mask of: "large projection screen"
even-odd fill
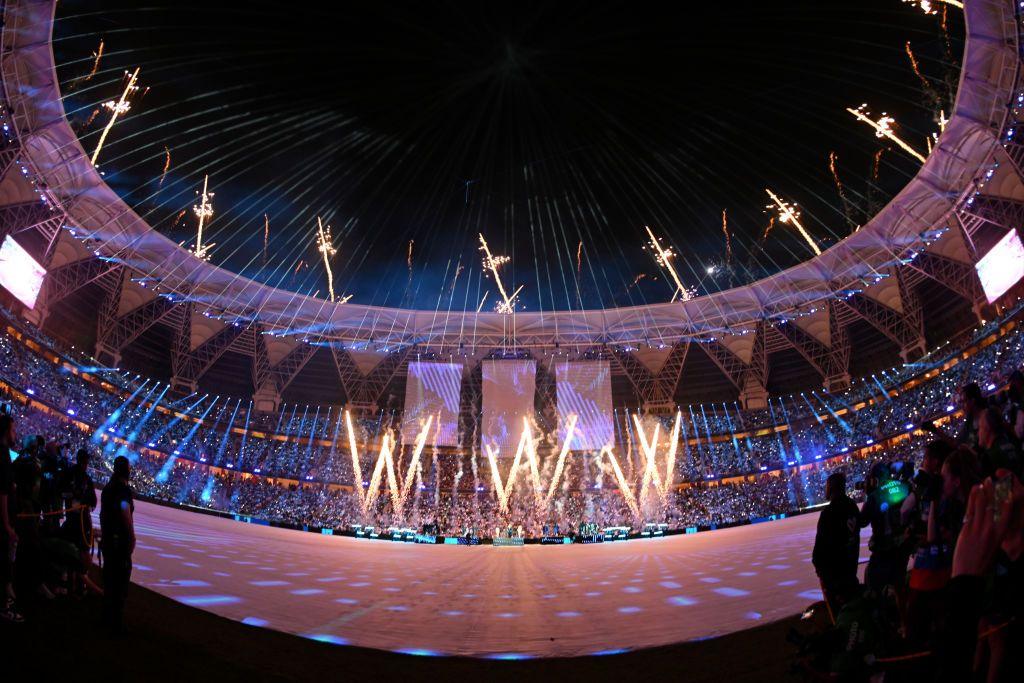
[[[460,403],[460,391],[463,365],[459,363],[421,362],[409,362],[404,409],[401,433],[402,443],[413,444],[429,418],[433,417],[427,443],[439,446],[453,447],[458,445],[458,422]]]
[[[614,441],[613,426],[610,361],[583,361],[556,364],[556,385],[560,443],[565,437],[569,417],[576,414],[577,420],[570,450],[598,450]]]
[[[497,360],[482,362],[482,385],[483,391],[481,444],[485,451],[488,445],[504,458],[513,456],[522,433],[524,417],[533,425],[535,398],[536,364],[534,360]]]
[[[993,303],[1006,292],[1024,276],[1024,247],[1015,228],[1008,233],[976,263],[976,269],[988,302]]]
[[[45,276],[47,271],[33,259],[9,234],[0,246],[0,285],[7,290],[30,309],[34,307]]]

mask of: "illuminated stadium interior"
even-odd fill
[[[115,459],[128,458],[136,500],[133,583],[190,608],[313,641],[403,654],[513,660],[639,653],[730,634],[805,617],[828,628],[835,605],[811,551],[838,474],[859,504],[882,462],[911,478],[933,433],[968,434],[979,419],[961,389],[976,383],[984,400],[1004,410],[1022,364],[1024,157],[1019,3],[1009,0],[740,3],[695,12],[611,3],[598,6],[386,4],[287,11],[268,3],[207,8],[14,0],[0,3],[0,396],[22,437],[39,434],[68,453],[87,448],[96,486],[118,479]],[[850,547],[863,566],[878,549],[865,535]],[[893,473],[890,503],[901,505],[913,489]],[[919,657],[937,666],[934,646]]]

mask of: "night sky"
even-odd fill
[[[477,234],[483,232],[495,253],[513,257],[501,272],[508,289],[522,285],[521,310],[576,309],[666,301],[674,290],[643,246],[647,224],[680,254],[675,262],[686,284],[704,293],[751,281],[806,259],[811,251],[789,227],[778,226],[762,241],[769,219],[765,186],[800,205],[805,223],[823,249],[847,234],[907,183],[919,164],[843,111],[862,103],[895,116],[902,135],[923,152],[940,106],[948,110],[962,52],[963,22],[961,10],[949,9],[946,35],[940,18],[895,0],[718,2],[479,2],[183,3],[142,7],[134,2],[60,2],[54,44],[68,115],[90,154],[110,114],[96,106],[119,95],[125,69],[142,68],[132,108],[113,128],[99,161],[108,181],[150,224],[177,242],[194,240],[195,219],[190,210],[204,174],[210,175],[216,213],[209,230],[215,263],[281,287],[326,294],[326,276],[314,243],[317,214],[334,226],[336,291],[360,303],[438,309],[476,309],[485,293],[488,311],[497,302],[497,287],[482,271]],[[829,170],[829,152],[835,151],[846,201],[840,197]],[[929,88],[914,74],[904,49],[910,40]],[[732,257],[727,264],[721,210],[728,210]],[[105,51],[95,76],[88,77],[101,38]],[[263,247],[265,213],[271,229],[266,262]],[[882,148],[877,180],[871,177],[876,152]],[[172,163],[161,182],[167,149]]]

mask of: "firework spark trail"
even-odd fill
[[[165,180],[166,176],[169,171],[171,164],[171,156],[169,148],[165,144],[165,163],[163,167],[159,182],[157,187],[162,187]]]
[[[206,220],[212,218],[213,214],[212,198],[214,197],[214,193],[208,192],[208,175],[204,175],[203,188],[200,197],[200,203],[193,206],[193,211],[196,215],[198,219],[197,233],[194,253],[196,257],[202,260],[208,260],[211,248],[216,244],[202,245],[204,225]]]
[[[270,229],[268,216],[265,212],[264,217],[263,251],[262,255],[263,264],[265,267],[268,260],[268,253],[269,233]]]
[[[627,293],[632,289],[638,285],[641,280],[647,277],[647,273],[639,273],[631,284],[627,286],[626,291]]]
[[[577,263],[577,278],[580,276],[581,272],[582,258],[583,242],[584,241],[580,240],[578,246],[576,259]]]
[[[879,179],[880,163],[884,150],[880,149],[876,151],[873,159],[872,172],[872,180],[876,183]]]
[[[722,230],[725,236],[726,254],[726,264],[731,264],[732,258],[732,250],[731,239],[728,227],[727,210],[723,208],[722,213]]]
[[[515,296],[523,289],[521,285],[511,297],[508,295],[500,276],[498,269],[499,266],[509,261],[509,257],[505,256],[493,256],[483,235],[479,232],[480,249],[485,255],[483,262],[485,268],[490,270],[495,281],[503,301],[498,304],[498,313],[510,314],[514,313]]]
[[[773,215],[769,217],[769,222],[762,235],[761,240],[763,242],[767,239],[775,224],[775,216]]]
[[[461,263],[457,264],[453,279],[449,290],[449,294],[453,296],[455,289],[459,277],[465,268]]]
[[[411,276],[414,240],[410,239],[408,244],[407,253],[407,266],[410,272],[410,278]]]
[[[896,135],[891,125],[896,121],[884,112],[877,121],[871,119],[865,103],[856,109],[850,108],[845,109],[858,120],[868,125],[874,129],[877,137],[889,139],[913,157],[923,163],[926,161],[926,158],[906,142]]]
[[[845,189],[838,173],[837,163],[838,157],[834,151],[830,151],[829,156],[829,167],[834,183],[843,206],[844,215],[848,223],[855,233],[859,227],[852,217],[852,206],[845,192]]]
[[[327,274],[328,282],[329,299],[332,303],[336,300],[334,288],[334,283],[333,272],[330,263],[330,258],[336,255],[337,251],[333,244],[330,225],[325,230],[320,215],[317,219],[318,228],[317,249],[322,254],[325,268]]]
[[[86,128],[92,124],[100,112],[100,108],[95,108],[92,112],[84,124],[82,128]]]
[[[963,3],[959,0],[902,0],[906,4],[910,4],[920,8],[926,14],[936,14],[938,10],[934,6],[940,4],[951,6],[956,8],[963,9]]]
[[[625,501],[637,520],[641,517],[639,508],[627,481],[615,457],[611,446],[605,446],[601,451],[601,455],[607,455],[612,467],[617,483]]]
[[[779,212],[779,220],[783,223],[790,223],[796,227],[798,231],[816,255],[820,255],[822,252],[813,239],[803,226],[799,220],[800,213],[794,206],[787,203],[782,200],[771,190],[766,187],[766,191],[774,203],[774,205],[770,205],[766,208],[775,209]]]
[[[476,310],[477,313],[480,313],[489,294],[489,290],[486,290]]]
[[[177,226],[186,213],[188,209],[182,209],[176,216],[172,223],[172,228]]]
[[[105,49],[104,41],[101,37],[97,50],[93,53],[94,61],[90,71],[82,80],[82,82],[87,82],[93,78],[97,72]]]
[[[127,100],[131,93],[138,89],[136,85],[138,75],[141,67],[137,67],[131,74],[125,87],[120,97],[117,102],[111,101],[105,102],[103,106],[111,110],[111,117],[102,132],[96,148],[91,159],[91,163],[95,166],[100,152],[109,133],[117,119],[121,115],[127,112],[130,108],[130,104]]]
[[[685,288],[671,261],[676,256],[671,248],[664,249],[648,225],[645,227],[650,239],[649,245],[655,255],[655,259],[658,264],[666,268],[670,274],[676,286],[676,290],[673,294],[673,302],[676,296],[680,297],[682,301],[689,301],[692,297],[692,293]]]
[[[937,108],[942,106],[943,98],[933,86],[929,80],[922,72],[916,57],[912,50],[910,41],[906,41],[905,46],[905,50],[914,73],[918,78],[926,94],[932,101],[934,106]]]

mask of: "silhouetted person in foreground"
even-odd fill
[[[837,614],[841,605],[852,597],[859,587],[857,575],[860,537],[859,511],[855,503],[846,493],[846,479],[843,473],[833,473],[826,481],[826,496],[829,502],[820,512],[812,557],[812,561],[821,584],[822,591],[832,615]]]
[[[108,629],[115,634],[123,631],[123,611],[132,568],[132,555],[136,542],[133,519],[133,494],[130,486],[131,466],[129,460],[122,455],[115,459],[113,473],[101,496],[100,518],[101,530],[101,547],[103,558],[103,579],[104,587],[103,619]]]

